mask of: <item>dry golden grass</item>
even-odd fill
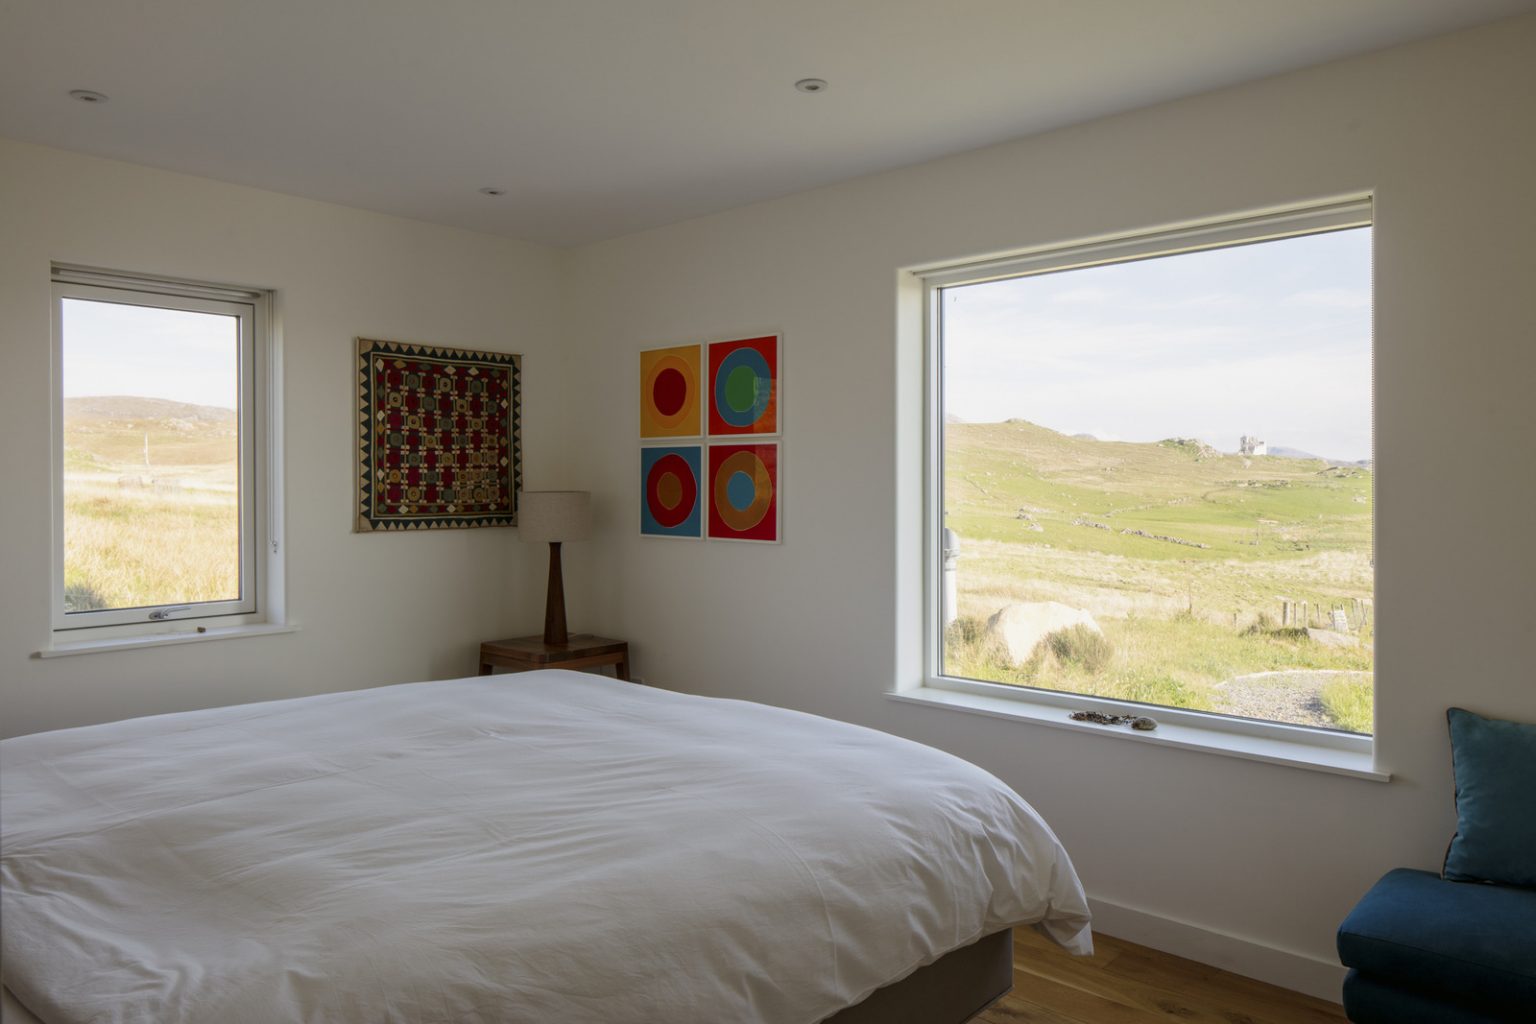
[[[230,600],[240,597],[240,540],[238,484],[239,434],[235,411],[134,396],[97,396],[65,400],[65,571],[66,609],[75,611]]]
[[[1371,596],[1372,571],[1369,551],[1323,551],[1286,559],[1201,561],[1170,559],[1155,560],[1024,543],[962,538],[958,583],[961,615],[985,618],[1010,602],[1054,600],[1091,610],[1098,619],[1136,617],[1168,619],[1180,614],[1240,630],[1257,621],[1261,613],[1279,621],[1281,595],[1320,611],[1339,606],[1353,607],[1352,598]]]
[[[238,499],[233,489],[158,491],[118,485],[117,481],[72,474],[65,476],[65,582],[67,610],[76,611],[236,599],[240,596]]]

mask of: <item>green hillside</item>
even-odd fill
[[[1359,466],[1273,456],[1246,457],[1218,453],[1196,441],[1121,443],[1071,437],[1019,420],[998,424],[953,424],[946,426],[945,469],[946,525],[965,537],[1120,555],[1137,559],[1258,560],[1294,558],[1329,550],[1354,552],[1370,544],[1372,471]]]
[[[1317,459],[1223,454],[1194,439],[1127,444],[1070,437],[1025,421],[992,424],[945,424],[945,523],[961,540],[956,580],[959,619],[946,636],[944,671],[948,674],[1306,724],[1369,731],[1373,625],[1372,472],[1366,467]],[[1091,614],[1102,636],[1061,637],[1022,662],[1008,656],[986,632],[987,619],[1009,604],[1056,602]],[[1346,617],[1347,629],[1333,632],[1335,611]]]

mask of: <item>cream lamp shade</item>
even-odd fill
[[[523,541],[556,543],[586,539],[591,531],[590,493],[585,491],[522,491],[517,511],[519,535]]]

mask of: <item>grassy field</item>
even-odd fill
[[[1356,733],[1371,733],[1373,724],[1373,689],[1370,682],[1361,680],[1343,680],[1325,686],[1319,695],[1328,716],[1341,728]]]
[[[1368,467],[1307,459],[1224,455],[1192,440],[1137,444],[1068,437],[1023,421],[997,424],[948,424],[945,453],[945,524],[962,539],[957,583],[960,620],[946,638],[945,672],[975,678],[1362,731],[1370,728],[1372,475]],[[1053,600],[1092,613],[1108,648],[1088,666],[1069,649],[1039,651],[1025,663],[1014,663],[984,629],[987,618],[1007,604]],[[1327,626],[1332,609],[1344,610],[1351,624],[1339,647],[1317,641],[1302,628],[1281,628],[1282,602],[1306,603],[1309,625]],[[1259,673],[1296,673],[1297,685],[1316,683],[1335,672],[1316,694],[1275,694],[1277,676],[1251,685],[1242,678]]]
[[[233,599],[240,595],[239,563],[238,432],[233,411],[148,399],[114,397],[66,400],[65,419],[65,582],[67,610],[74,611]]]

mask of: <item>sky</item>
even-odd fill
[[[73,299],[63,300],[63,393],[65,397],[120,395],[158,398],[230,409],[237,409],[239,348],[238,319],[232,316]]]
[[[1102,440],[1155,441],[1171,437],[1195,437],[1223,451],[1236,452],[1241,434],[1336,460],[1371,459],[1371,379],[1370,228],[1362,228],[943,290],[944,411],[972,423],[1021,418],[1066,434],[1088,433]]]

